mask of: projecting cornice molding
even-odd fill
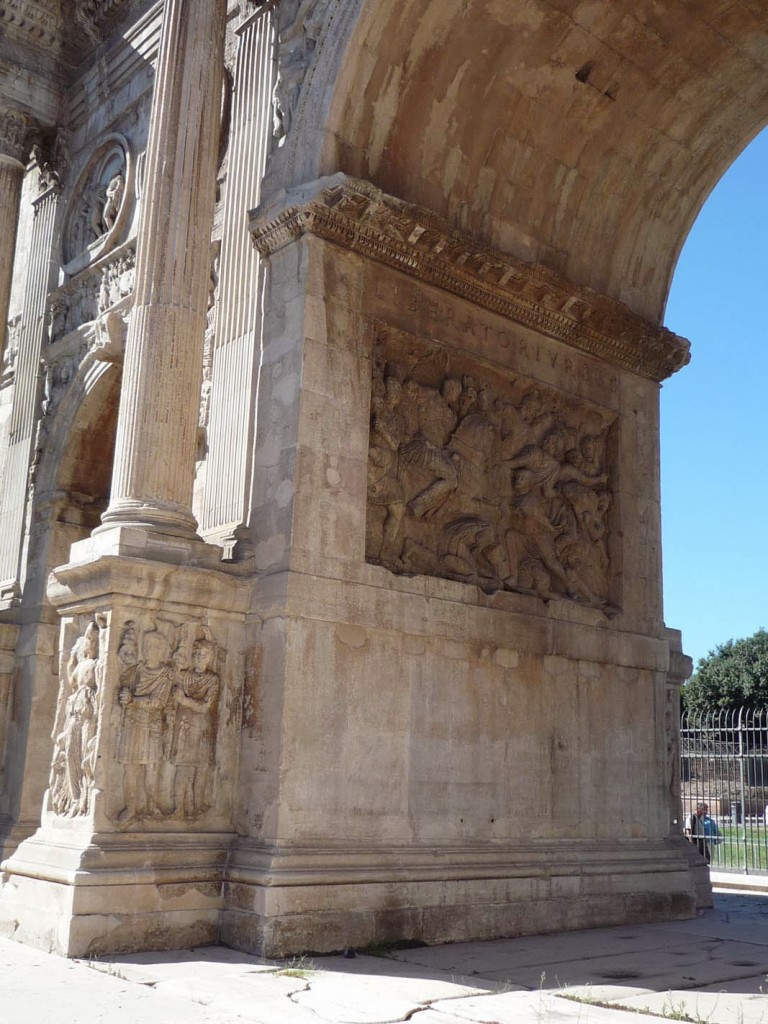
[[[60,4],[51,0],[9,0],[5,3],[0,3],[0,25],[4,26],[4,32],[25,40],[37,48],[57,53],[59,48],[63,22],[61,15]]]
[[[5,158],[23,167],[30,152],[34,130],[37,126],[35,122],[25,114],[0,106],[0,159]]]
[[[96,47],[102,43],[129,6],[128,0],[80,0],[66,5],[60,0],[7,0],[0,3],[0,34],[33,53],[45,53],[50,65],[45,68],[46,72],[77,67]]]
[[[256,248],[265,258],[304,234],[312,234],[393,267],[587,353],[660,383],[690,361],[689,341],[638,316],[621,303],[570,282],[542,266],[532,266],[474,241],[428,210],[387,195],[370,183],[338,174],[286,193],[277,203],[252,211],[251,230]]]

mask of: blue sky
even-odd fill
[[[683,630],[684,650],[697,661],[727,639],[748,636],[768,621],[768,302],[768,130],[756,138],[731,167],[706,202],[687,239],[674,276],[665,319],[666,326],[692,341],[692,363],[663,384],[661,399],[662,513],[666,625]]]

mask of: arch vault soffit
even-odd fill
[[[768,11],[759,0],[715,0],[705,5],[686,0],[349,0],[329,4],[325,28],[306,78],[286,152],[279,156],[290,186],[340,170],[373,183],[399,198],[428,207],[468,234],[528,262],[539,263],[627,304],[635,312],[657,323],[662,318],[667,291],[680,248],[702,204],[725,170],[768,120]]]

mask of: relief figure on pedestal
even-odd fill
[[[54,734],[54,752],[51,770],[50,787],[51,806],[56,814],[74,816],[86,813],[93,779],[97,721],[97,697],[100,667],[99,626],[92,621],[73,645],[66,668],[68,694],[63,711],[63,722],[58,716]]]
[[[390,327],[379,333],[373,364],[371,422],[369,437],[367,559],[400,573],[423,573],[475,584],[488,593],[503,589],[534,595],[544,600],[568,598],[614,613],[609,597],[610,571],[607,543],[610,497],[607,468],[607,437],[615,415],[502,370],[480,364],[470,356],[428,345]]]
[[[128,620],[123,630],[117,654],[120,670],[117,702],[121,711],[117,741],[117,762],[122,765],[122,807],[116,819],[126,826],[140,819],[195,818],[205,813],[212,806],[220,688],[219,649],[208,627],[201,623],[154,622],[143,631],[135,620]]]
[[[117,818],[121,823],[144,817],[161,817],[163,813],[160,803],[160,767],[163,759],[166,727],[166,710],[174,681],[169,640],[160,630],[146,630],[141,637],[141,660],[127,666],[121,674],[118,701],[124,713],[118,746],[117,760],[124,765],[123,784],[124,807]]]
[[[180,670],[171,693],[172,707],[169,713],[171,738],[170,759],[175,768],[173,795],[175,812],[185,817],[195,817],[208,810],[212,802],[212,780],[215,750],[217,705],[220,688],[220,677],[216,671],[217,651],[215,643],[204,636],[193,643],[190,668]]]

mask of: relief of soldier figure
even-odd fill
[[[219,650],[207,626],[175,627],[167,623],[155,623],[143,631],[135,621],[129,621],[123,630],[117,655],[121,667],[117,698],[121,713],[116,759],[123,765],[123,807],[117,818],[122,825],[142,819],[160,819],[172,816],[195,818],[205,813],[213,802],[213,779],[220,685],[218,669]]]
[[[387,335],[379,339],[374,357],[369,445],[366,558],[397,573],[428,574],[474,584],[490,594],[502,589],[539,596],[543,600],[568,598],[614,613],[609,598],[608,517],[611,504],[607,468],[607,439],[613,417],[609,413],[500,372],[461,364],[445,351],[393,344]]]

